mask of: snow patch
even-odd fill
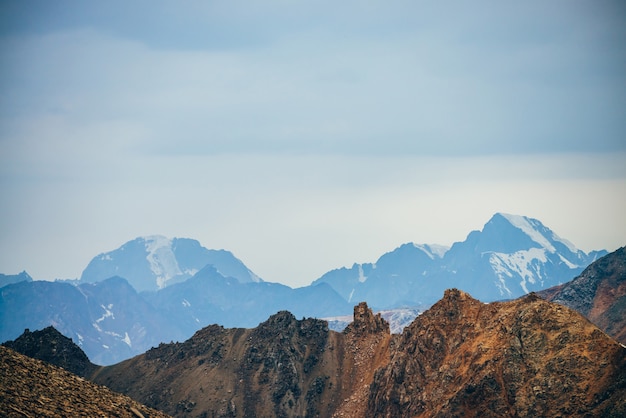
[[[108,304],[107,306],[100,304],[101,307],[105,312],[100,318],[96,319],[96,323],[101,323],[104,319],[108,318],[115,319],[113,312],[112,313],[113,304]]]
[[[530,248],[532,249],[520,251],[510,254],[491,252],[489,253],[489,261],[499,282],[496,283],[501,292],[506,291],[508,296],[512,294],[505,284],[507,278],[513,278],[515,274],[521,279],[520,285],[526,294],[530,292],[527,287],[527,283],[536,284],[536,278],[543,279],[540,263],[546,263],[547,259],[545,249],[537,248]]]
[[[355,289],[353,288],[349,296],[348,301],[350,303],[352,299]]]
[[[451,247],[435,244],[413,244],[414,247],[422,251],[430,258],[434,260],[436,258],[442,258],[449,249]]]
[[[76,332],[76,333],[78,340],[78,345],[81,346],[82,346],[84,339],[82,335],[80,333]]]
[[[185,307],[189,307],[191,306],[190,302],[185,299],[183,299],[182,304]]]
[[[193,276],[200,270],[196,269],[188,269],[184,271],[184,274],[191,276]]]
[[[145,246],[147,253],[147,259],[150,265],[150,268],[156,278],[158,289],[165,288],[167,281],[174,277],[182,274],[172,249],[172,240],[166,237],[157,235],[143,238],[145,242]]]
[[[125,331],[125,337],[121,340],[125,343],[130,347],[132,348],[132,344],[130,338],[127,331],[126,333]]]
[[[558,236],[558,235],[553,232],[552,235],[552,239],[553,241],[557,241],[561,243],[567,247],[569,251],[570,251],[575,254],[579,251],[571,242]]]
[[[580,266],[575,265],[565,258],[560,254],[559,253],[559,257],[563,263],[564,263],[571,269],[573,269],[578,267]]]
[[[361,283],[365,282],[367,279],[367,278],[364,274],[363,268],[361,264],[359,264],[358,267],[358,274],[359,272],[358,281]]]

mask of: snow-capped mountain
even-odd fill
[[[227,277],[232,277],[243,283],[263,281],[230,252],[223,250],[212,250],[202,247],[198,241],[185,238],[175,238],[171,239],[163,236],[156,236],[140,237],[126,243],[116,250],[100,254],[93,258],[81,275],[81,282],[97,282],[113,276],[120,276],[128,280],[137,291],[147,291],[161,289],[171,284],[181,282],[191,277],[207,265],[213,265],[219,273]]]
[[[407,306],[429,305],[440,298],[445,289],[455,287],[463,290],[484,301],[515,298],[530,292],[544,289],[571,280],[593,261],[606,253],[606,251],[585,253],[566,240],[561,238],[538,220],[522,216],[497,213],[485,225],[481,231],[472,231],[464,241],[455,243],[451,248],[432,245],[405,244],[379,258],[375,263],[355,264],[349,269],[345,268],[330,271],[313,283],[328,283],[349,302],[367,301],[371,305],[379,309]]]

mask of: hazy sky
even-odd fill
[[[451,244],[484,225],[496,211],[532,216],[585,251],[626,246],[626,7],[622,1],[430,1],[46,1],[2,1],[0,8],[0,272],[10,275],[26,269],[35,279],[78,278],[91,258],[138,236],[155,234],[198,239],[205,247],[229,249],[262,278],[295,286],[306,285],[330,269],[372,260],[406,242]]]

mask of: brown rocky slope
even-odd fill
[[[102,368],[91,379],[173,415],[183,417],[329,417],[337,411],[353,411],[362,416],[367,402],[368,388],[376,368],[388,362],[388,349],[391,339],[388,324],[378,316],[374,316],[365,303],[355,307],[355,321],[341,334],[328,330],[328,322],[314,319],[297,320],[290,312],[280,312],[253,329],[228,329],[215,325],[202,329],[184,343],[162,344],[144,354],[118,364]]]
[[[570,282],[539,292],[538,295],[544,299],[564,305],[576,310],[581,313],[605,332],[623,344],[626,344],[626,247],[622,247],[596,261],[589,266],[577,277]]]
[[[440,417],[461,416],[465,417],[580,416],[626,416],[626,349],[605,334],[575,311],[561,305],[545,302],[533,294],[511,302],[484,304],[459,290],[448,290],[442,299],[405,329],[388,365],[378,370],[370,387],[368,407],[365,416],[378,417]]]
[[[146,407],[126,396],[114,393],[107,388],[89,382],[65,370],[42,361],[28,357],[4,346],[0,346],[0,417],[75,417],[79,416],[94,417],[131,417],[136,418],[147,417],[168,417],[164,413]]]

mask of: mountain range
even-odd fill
[[[416,319],[399,335],[391,334],[387,322],[362,303],[354,307],[353,320],[342,333],[330,331],[325,321],[310,318],[298,320],[288,311],[280,311],[253,329],[227,328],[216,325],[203,328],[183,343],[161,344],[143,354],[114,365],[96,368],[86,378],[148,406],[177,417],[241,417],[256,416],[295,417],[510,417],[527,416],[618,417],[626,415],[626,348],[605,334],[576,311],[561,305],[545,301],[533,294],[511,301],[484,303],[457,289],[445,291],[443,298]],[[26,347],[37,353],[52,351],[32,349],[32,343],[57,347],[60,353],[78,351],[53,330],[47,330],[36,337],[30,332],[11,345],[17,350]],[[19,395],[21,411],[32,412],[41,408],[30,394],[49,374],[20,375]],[[67,407],[66,397],[74,395],[57,394],[47,398],[47,408]],[[11,359],[16,364],[12,350],[0,347],[0,360]],[[72,387],[79,393],[87,383],[73,380]],[[7,399],[0,397],[0,411],[8,410]],[[88,395],[80,395],[78,404],[89,404]],[[48,360],[67,363],[61,354]],[[46,337],[59,343],[46,342]]]
[[[131,359],[105,367],[93,365],[77,345],[51,327],[32,332],[26,330],[20,337],[4,346],[64,368],[142,403],[177,417],[242,417],[249,416],[316,417],[574,416],[620,417],[626,415],[626,347],[614,339],[624,335],[624,284],[626,280],[626,246],[595,261],[571,282],[510,301],[484,303],[457,289],[446,290],[442,299],[416,318],[398,334],[391,334],[388,322],[362,302],[353,308],[353,319],[341,333],[330,330],[326,321],[310,318],[299,320],[289,311],[277,312],[254,328],[225,328],[215,324],[201,329],[184,342],[163,343]],[[11,416],[43,413],[42,404],[49,410],[90,410],[116,395],[94,390],[85,382],[51,369],[39,373],[45,365],[33,363],[9,349],[0,348],[0,362],[11,365],[0,372],[0,389],[11,386],[12,394],[0,398],[0,410]],[[130,401],[120,398],[103,409],[128,405],[115,413],[138,417],[147,408],[137,403],[129,410]],[[52,377],[59,388],[71,387],[82,395],[60,393],[45,386]],[[46,396],[46,404],[36,403],[34,396]],[[27,366],[32,371],[19,374]],[[539,296],[556,302],[544,301]]]
[[[355,264],[351,267],[332,270],[307,286],[296,289],[263,280],[228,251],[205,249],[197,240],[156,236],[135,238],[115,250],[96,255],[84,270],[78,283],[33,281],[25,272],[8,278],[8,284],[0,288],[0,341],[15,339],[25,329],[40,329],[51,325],[76,342],[95,363],[109,365],[144,352],[162,342],[184,341],[205,325],[216,324],[231,327],[254,327],[276,312],[286,309],[298,317],[335,318],[348,315],[355,301],[365,301],[377,311],[383,311],[395,332],[399,332],[417,315],[438,300],[447,288],[459,288],[487,301],[510,299],[569,281],[607,251],[594,251],[587,254],[558,236],[538,220],[516,215],[495,214],[480,231],[472,231],[464,241],[455,243],[449,248],[444,246],[407,243],[382,256],[374,263]],[[333,329],[343,329],[348,322],[337,318]]]
[[[607,253],[606,251],[593,251],[588,254],[578,249],[568,241],[561,238],[539,221],[528,217],[498,213],[487,222],[481,231],[472,231],[463,242],[454,243],[450,248],[441,246],[407,243],[390,252],[383,255],[374,263],[355,264],[351,267],[332,270],[313,282],[313,284],[327,283],[349,302],[365,300],[376,309],[386,309],[404,306],[429,306],[441,297],[445,289],[452,288],[462,289],[485,301],[517,298],[532,291],[539,291],[571,280],[593,261]]]

